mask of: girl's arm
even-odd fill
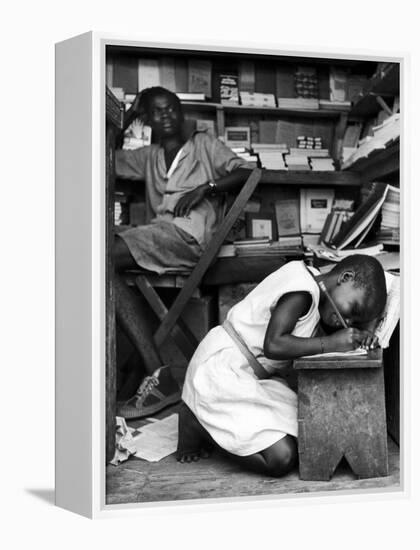
[[[312,298],[308,292],[291,292],[281,297],[273,311],[267,329],[264,342],[264,355],[270,359],[291,359],[303,356],[338,351],[348,351],[358,348],[366,336],[366,332],[353,328],[340,330],[330,335],[311,338],[292,336],[292,332],[298,320],[308,312],[311,306]]]

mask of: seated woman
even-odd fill
[[[213,328],[200,344],[191,360],[187,372],[182,397],[184,404],[179,415],[179,439],[177,457],[180,462],[187,462],[208,456],[213,445],[217,445],[245,468],[272,476],[283,476],[295,466],[297,459],[297,396],[280,377],[293,359],[303,356],[336,351],[348,351],[359,347],[372,348],[378,344],[370,331],[358,329],[378,317],[385,306],[386,298],[385,276],[381,265],[374,257],[354,255],[344,259],[327,274],[320,274],[300,261],[289,262],[270,275],[239,303],[232,307],[227,316],[227,325]],[[322,281],[340,314],[349,328],[343,328],[339,317],[319,285]],[[329,333],[321,336],[315,335],[321,323]]]
[[[117,234],[114,247],[116,307],[117,321],[142,359],[147,375],[133,397],[119,404],[117,414],[126,418],[134,418],[149,415],[180,399],[180,391],[168,367],[164,366],[154,344],[147,317],[133,294],[121,277],[123,270],[140,268],[161,274],[175,269],[186,270],[194,267],[218,226],[222,216],[222,203],[220,195],[239,188],[250,174],[249,166],[220,141],[204,131],[198,131],[189,136],[184,135],[183,114],[180,101],[175,94],[161,87],[151,87],[137,95],[131,109],[127,112],[125,127],[136,117],[152,128],[153,143],[149,146],[134,150],[117,150],[115,160],[116,174],[119,178],[145,181],[147,208],[150,223],[129,229]]]

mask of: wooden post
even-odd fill
[[[114,155],[115,131],[110,125],[106,132],[106,460],[107,464],[113,458],[115,450],[115,435],[116,425],[115,421],[116,409],[116,338],[115,315],[115,298],[113,282],[114,272],[113,249],[112,251],[114,235],[113,233],[114,217]]]

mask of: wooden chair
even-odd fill
[[[154,335],[155,344],[159,349],[170,334],[182,353],[189,360],[193,354],[198,344],[195,337],[180,317],[187,303],[193,295],[203,278],[206,272],[216,257],[220,247],[260,181],[261,169],[254,169],[243,186],[215,234],[195,267],[185,280],[183,286],[172,305],[168,309],[163,302],[150,281],[147,274],[142,273],[135,276],[135,284],[145,298],[160,321],[160,325]]]

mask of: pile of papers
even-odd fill
[[[138,428],[127,427],[125,419],[117,416],[116,452],[111,464],[117,465],[132,456],[151,462],[157,462],[175,452],[177,448],[178,438],[178,414],[175,413],[161,420],[158,420],[153,418],[149,418],[149,423]]]
[[[352,155],[351,154],[343,164],[342,169],[349,168],[358,160],[369,156],[375,150],[385,149],[390,144],[399,138],[400,134],[400,114],[398,113],[389,117],[381,124],[373,128],[373,136],[368,136],[359,142],[359,146]]]

